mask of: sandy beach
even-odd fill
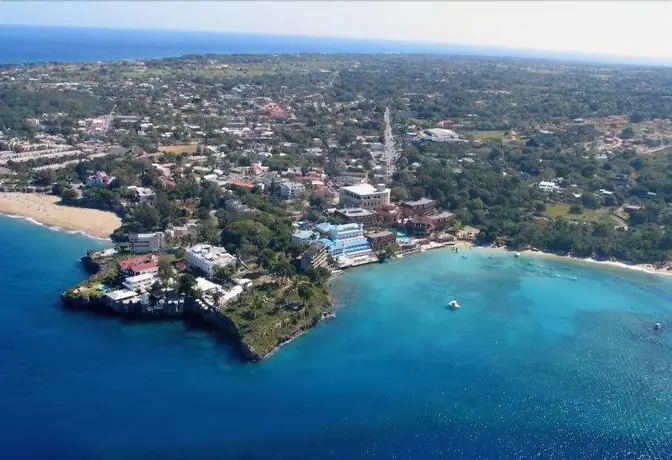
[[[667,268],[659,268],[652,264],[628,264],[623,262],[607,260],[598,260],[591,258],[583,258],[546,253],[541,251],[529,250],[520,251],[521,254],[531,254],[539,256],[563,259],[568,259],[581,262],[610,266],[632,270],[654,274],[672,276],[672,270],[668,270]]]
[[[669,271],[667,267],[658,267],[652,264],[628,264],[620,261],[598,260],[591,258],[583,258],[565,255],[554,254],[532,249],[518,251],[499,246],[475,246],[472,242],[463,240],[458,240],[454,246],[463,249],[467,249],[471,247],[511,252],[512,255],[516,253],[534,255],[539,257],[552,258],[556,258],[562,260],[569,260],[586,263],[604,265],[653,274],[672,276],[672,264]]]
[[[113,231],[121,225],[121,219],[112,212],[59,205],[60,198],[55,196],[32,193],[0,193],[0,214],[25,217],[46,225],[59,227],[67,230],[80,231],[98,238],[108,238]]]

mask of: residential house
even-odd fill
[[[134,186],[130,186],[126,188],[133,192],[136,201],[140,203],[145,203],[149,201],[155,194],[155,193],[151,188]]]
[[[294,199],[298,195],[305,191],[305,187],[303,183],[288,181],[284,181],[280,183],[279,191],[281,199]]]
[[[538,185],[539,190],[546,193],[550,193],[558,191],[560,187],[553,182],[544,181],[540,181]]]
[[[90,187],[108,187],[115,178],[102,171],[99,171],[89,176],[86,181],[86,185]]]

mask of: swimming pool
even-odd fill
[[[396,237],[398,242],[402,242],[403,243],[409,242],[413,240],[413,238],[409,236],[402,232],[396,232]]]

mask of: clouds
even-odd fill
[[[672,48],[663,33],[672,19],[672,2],[585,2],[581,1],[565,2],[540,1],[536,2],[473,1],[469,2],[409,2],[380,0],[372,2],[356,1],[343,2],[315,1],[284,2],[280,1],[260,2],[58,2],[26,3],[20,2],[0,3],[0,23],[204,30],[359,38],[377,38],[563,51],[572,51],[642,57],[672,58]]]

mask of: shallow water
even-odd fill
[[[623,270],[523,256],[517,260],[509,253],[473,249],[454,254],[441,249],[350,271],[335,282],[334,292],[341,307],[335,320],[320,325],[261,364],[242,364],[226,341],[179,322],[132,323],[62,310],[58,303],[58,293],[84,275],[76,261],[86,249],[102,243],[0,217],[0,273],[5,287],[0,312],[0,447],[8,458],[349,458],[669,458],[672,454],[672,381],[672,307],[671,279]],[[463,308],[449,312],[445,304],[455,297]],[[656,320],[671,326],[656,333],[651,328]]]

